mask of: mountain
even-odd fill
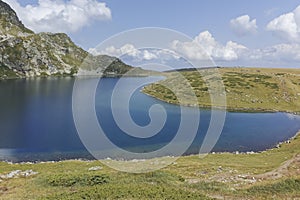
[[[24,26],[17,16],[16,12],[7,4],[0,0],[0,79],[11,78],[40,76],[61,75],[65,75],[69,76],[79,74],[97,75],[101,74],[108,75],[118,75],[123,74],[134,68],[122,62],[120,59],[104,55],[94,56],[84,50],[73,43],[71,39],[64,33],[40,33],[36,34]],[[103,69],[107,67],[105,71]]]

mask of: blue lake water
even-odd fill
[[[0,81],[0,160],[23,161],[58,160],[62,159],[81,158],[89,159],[93,158],[80,140],[73,120],[72,109],[72,94],[75,78],[42,78],[41,79],[13,80]],[[167,115],[167,120],[162,130],[157,134],[148,138],[138,138],[127,135],[115,124],[111,109],[111,95],[118,78],[106,78],[101,80],[96,92],[95,107],[99,123],[109,139],[120,148],[137,153],[154,151],[164,146],[174,138],[180,122],[180,107],[165,103],[143,94],[139,89],[134,92],[130,101],[130,114],[135,123],[141,126],[147,125],[150,121],[148,112],[151,105],[160,104],[165,108]],[[273,147],[279,142],[286,140],[294,135],[300,128],[300,117],[291,114],[281,113],[236,113],[228,112],[223,130],[219,139],[213,150],[217,152],[230,151],[261,151]],[[198,153],[209,124],[211,114],[209,110],[201,109],[199,128],[194,141],[185,154],[191,154]],[[127,86],[134,85],[142,79],[155,81],[159,79],[154,77],[147,77],[143,78],[123,78]],[[120,110],[126,105],[121,97],[117,103]]]

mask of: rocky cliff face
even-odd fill
[[[14,10],[11,9],[9,5],[0,0],[0,78],[26,77],[58,75],[76,75],[79,71],[83,74],[96,74],[98,75],[104,73],[102,68],[109,66],[105,73],[112,74],[125,73],[132,68],[118,59],[113,57],[103,55],[97,56],[93,56],[79,47],[75,45],[67,35],[62,33],[52,34],[54,33],[42,33],[36,34],[32,31],[26,28],[18,18]]]

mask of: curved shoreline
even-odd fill
[[[199,154],[190,154],[178,156],[174,156],[170,155],[160,157],[156,157],[145,159],[125,159],[121,160],[108,158],[102,159],[87,159],[83,158],[65,159],[58,160],[40,161],[24,161],[16,162],[5,160],[0,160],[0,163],[15,164],[33,164],[52,163],[56,163],[72,161],[88,162],[101,161],[108,160],[112,160],[120,162],[127,162],[144,161],[154,159],[163,159],[172,157],[183,158],[191,157],[196,156],[203,155],[198,153]],[[242,152],[238,151],[230,152],[223,151],[225,152],[210,152],[206,154],[202,154],[205,155],[227,155],[229,154],[234,155],[238,154],[242,155],[261,154],[272,151],[275,149],[280,149],[283,144],[289,145],[292,141],[298,138],[300,138],[300,130],[298,130],[295,134],[295,135],[289,138],[288,139],[277,143],[274,147],[270,148],[260,151],[252,151]]]
[[[213,108],[216,109],[225,110],[229,112],[235,112],[254,113],[277,113],[275,112],[287,113],[296,115],[300,115],[300,111],[293,111],[281,110],[273,109],[255,108],[241,108],[235,107],[237,108],[229,107],[221,107],[209,105],[198,105],[182,104],[171,102],[166,100],[150,94],[143,91],[144,88],[144,86],[140,92],[148,96],[163,102],[179,106],[183,106],[188,107],[202,109],[209,109]]]

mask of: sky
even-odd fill
[[[216,65],[225,66],[247,66],[270,67],[294,67],[299,68],[300,54],[300,2],[295,0],[250,0],[171,0],[109,0],[105,1],[89,0],[4,0],[16,11],[19,17],[25,25],[36,32],[66,32],[77,45],[95,54],[107,54],[115,56],[127,54],[128,63],[132,60],[139,61],[157,62],[158,58],[168,60],[176,60],[179,56],[170,56],[164,51],[141,50],[129,41],[121,46],[112,46],[100,51],[96,46],[111,36],[130,29],[146,27],[160,27],[178,31],[190,37],[192,41],[172,41],[168,50],[174,51],[188,59],[195,60],[201,60],[205,59],[196,46],[200,45],[205,50],[207,55],[213,59]]]

